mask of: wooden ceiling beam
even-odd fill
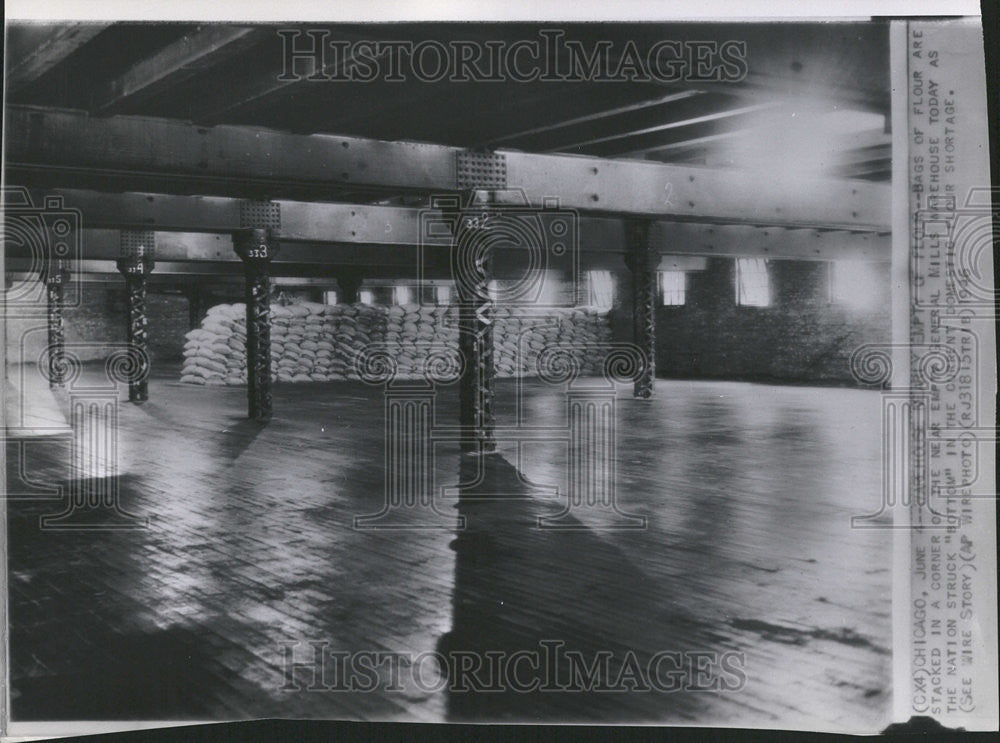
[[[31,194],[33,204],[47,203],[49,209],[75,210],[83,229],[79,253],[86,258],[117,257],[117,242],[107,236],[115,229],[151,229],[160,233],[157,249],[178,250],[177,245],[187,246],[173,257],[179,260],[236,261],[229,234],[239,227],[239,201],[234,199],[170,196],[155,194],[109,194],[66,190]],[[387,261],[416,267],[421,244],[434,251],[449,246],[448,239],[429,235],[421,219],[438,217],[436,212],[410,207],[292,202],[282,201],[281,206],[282,259],[297,262],[347,260],[369,263]],[[886,234],[832,230],[656,221],[650,230],[651,248],[661,254],[682,255],[761,257],[801,260],[888,260],[891,242]],[[628,251],[622,219],[581,216],[576,224],[576,246],[581,255],[591,253],[624,254]],[[537,216],[542,237],[549,233],[549,216]]]
[[[93,183],[128,181],[128,190],[149,190],[143,184],[169,182],[177,189],[198,189],[203,193],[281,197],[286,186],[309,190],[312,198],[326,198],[336,188],[382,189],[437,194],[469,188],[458,181],[457,162],[464,150],[447,146],[330,135],[298,135],[247,126],[200,127],[176,120],[121,116],[99,119],[77,112],[11,105],[7,110],[6,153],[9,182],[18,182],[20,174],[30,174],[34,183],[47,188],[65,185],[68,177],[85,177]],[[756,172],[587,157],[498,151],[505,164],[506,189],[498,193],[519,195],[525,207],[535,208],[554,201],[564,210],[624,216],[884,231],[889,227],[890,189],[882,184],[832,179],[767,179]]]
[[[34,83],[65,60],[72,54],[108,27],[110,23],[73,23],[55,26],[43,41],[35,46],[32,52],[16,63],[6,71],[6,97],[19,92],[27,86]]]
[[[93,113],[106,114],[117,112],[125,106],[158,94],[246,50],[263,39],[264,31],[260,28],[213,24],[199,27],[152,55],[143,59],[108,84],[92,108]]]

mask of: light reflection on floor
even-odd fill
[[[377,512],[384,503],[382,391],[348,383],[276,386],[274,419],[266,428],[244,420],[245,390],[193,388],[154,378],[147,405],[121,407],[119,463],[125,506],[151,518],[146,531],[65,534],[37,531],[37,517],[53,504],[23,504],[10,511],[14,716],[49,716],[57,691],[69,716],[145,715],[192,717],[275,716],[443,719],[523,719],[533,710],[550,719],[606,719],[876,729],[887,716],[890,631],[887,533],[851,530],[849,516],[874,511],[879,501],[879,395],[867,391],[659,380],[654,401],[633,401],[626,386],[617,389],[617,503],[622,512],[646,518],[647,529],[616,531],[580,512],[575,522],[588,528],[565,532],[532,528],[566,506],[566,442],[501,443],[503,458],[488,473],[483,485],[521,494],[518,500],[482,502],[469,493],[439,502],[441,514],[468,518],[467,530],[361,531],[351,528],[354,516]],[[553,633],[590,650],[727,649],[746,653],[749,683],[734,694],[612,695],[476,698],[420,689],[366,694],[283,692],[282,643],[321,640],[344,651],[380,649],[418,654],[446,647],[531,647]],[[523,419],[533,425],[566,426],[563,391],[526,382]],[[434,483],[453,488],[468,478],[453,443],[436,446]],[[513,381],[498,383],[498,424],[514,421]],[[447,421],[456,414],[453,388],[438,393],[438,416]],[[61,452],[36,463],[41,472],[57,472]],[[58,638],[69,631],[79,640],[67,648]],[[183,681],[191,689],[180,695],[167,691]],[[95,683],[112,699],[93,697]],[[124,661],[125,646],[138,655]]]

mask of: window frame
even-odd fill
[[[687,305],[687,289],[688,277],[686,271],[668,270],[670,271],[658,271],[657,286],[659,294],[659,306],[664,307],[682,307]],[[665,277],[668,275],[679,275],[681,284],[680,288],[674,287],[670,289],[671,294],[679,292],[680,301],[667,303],[668,290],[665,284]]]
[[[765,309],[773,306],[773,292],[768,262],[766,258],[754,257],[737,257],[734,262],[734,283],[735,303],[736,307],[742,307],[758,309]],[[746,301],[744,286],[746,282],[741,280],[744,276],[745,270],[743,261],[752,262],[761,269],[753,278],[764,277],[763,290],[766,294],[766,298],[763,303]]]
[[[610,270],[598,269],[586,271],[587,300],[586,305],[605,310],[609,310],[613,308],[615,295],[614,286],[614,279]],[[595,287],[595,278],[600,274],[602,282],[607,277],[607,284],[604,288],[605,292],[601,292],[598,287]],[[602,293],[606,294],[607,304],[598,301],[599,297]]]

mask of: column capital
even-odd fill
[[[132,277],[141,277],[151,273],[155,266],[155,232],[148,230],[121,230],[120,235],[120,256],[116,262],[117,269],[128,279]]]
[[[140,279],[151,273],[155,266],[155,261],[149,258],[125,257],[117,259],[116,264],[119,272],[127,279]]]
[[[70,272],[65,260],[57,260],[45,267],[42,276],[44,283],[48,286],[58,285],[63,286],[67,284],[70,278]]]
[[[280,243],[277,233],[271,228],[242,228],[233,232],[233,248],[242,261],[249,266],[266,266],[280,250]]]

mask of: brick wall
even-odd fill
[[[84,284],[78,306],[67,308],[64,312],[64,326],[66,343],[122,343],[126,340],[125,291],[123,286],[103,284]],[[188,302],[184,294],[163,292],[157,288],[147,292],[147,308],[149,351],[152,361],[173,361],[181,359],[185,333],[189,330]],[[36,362],[47,344],[46,319],[42,317],[31,320],[7,320],[7,358],[12,364],[22,360],[29,363]],[[94,348],[74,349],[74,353],[84,361],[106,358],[108,349]]]
[[[863,343],[888,342],[890,338],[888,264],[868,264],[881,287],[875,309],[858,310],[829,303],[829,264],[821,262],[772,261],[768,263],[773,305],[767,308],[739,307],[735,304],[733,259],[710,259],[707,270],[689,273],[685,306],[657,308],[657,372],[663,377],[771,380],[804,383],[851,384],[848,362],[851,352]],[[87,284],[80,307],[66,311],[66,342],[125,341],[125,288],[110,284]],[[189,323],[187,297],[156,288],[147,295],[150,352],[154,361],[179,361]],[[46,344],[45,319],[7,323],[8,360],[14,361],[20,355],[16,343],[24,336],[27,361],[35,361]],[[632,337],[630,273],[616,270],[615,307],[610,316],[615,339],[629,341]],[[240,286],[214,285],[203,306],[243,300]],[[569,295],[573,286],[567,282],[558,286],[555,293]],[[97,348],[85,358],[101,358],[104,354]]]
[[[674,307],[658,307],[656,317],[656,364],[659,377],[786,381],[799,383],[852,384],[848,361],[853,350],[864,343],[889,342],[891,336],[889,297],[889,264],[866,264],[878,288],[874,308],[858,309],[829,303],[830,264],[823,262],[769,261],[768,266],[772,305],[764,308],[736,306],[734,279],[735,262],[731,259],[710,259],[706,270],[688,273],[686,305]],[[618,288],[612,320],[616,338],[631,340],[630,274],[618,274]]]
[[[153,360],[181,360],[185,341],[184,335],[189,330],[188,301],[184,294],[163,294],[150,292],[147,296],[148,332],[150,354]]]

